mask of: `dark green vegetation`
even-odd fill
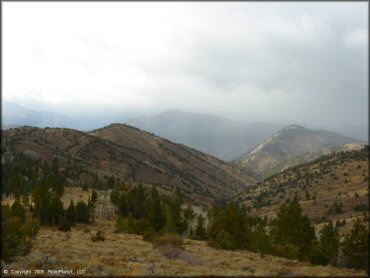
[[[181,246],[181,235],[186,236],[186,231],[190,232],[190,238],[201,240],[207,240],[209,245],[216,248],[231,250],[242,249],[260,253],[261,257],[267,254],[305,261],[309,261],[314,264],[342,266],[367,270],[366,259],[356,260],[351,256],[368,258],[366,235],[369,235],[365,225],[366,219],[358,219],[351,233],[347,235],[344,243],[340,246],[338,230],[331,222],[323,226],[317,239],[315,229],[308,217],[304,214],[297,197],[280,207],[276,218],[271,221],[257,217],[248,214],[244,207],[239,207],[236,203],[214,205],[208,212],[209,226],[205,225],[205,220],[201,215],[197,216],[193,213],[189,212],[189,208],[181,209],[182,199],[180,193],[177,189],[170,198],[160,195],[154,186],[149,193],[146,193],[142,186],[128,190],[116,190],[112,192],[111,199],[119,209],[120,215],[117,220],[116,225],[117,232],[133,233],[143,235],[145,239],[151,241],[156,247],[167,244]],[[189,220],[196,218],[196,231],[189,229]],[[341,247],[343,256],[339,258]],[[179,234],[178,238],[173,234]]]
[[[134,233],[144,235],[144,237],[151,237],[168,232],[177,233],[181,234],[187,229],[188,225],[181,208],[183,201],[179,190],[175,191],[172,196],[168,197],[160,194],[154,186],[151,190],[149,194],[145,192],[143,186],[140,185],[131,189],[125,189],[123,188],[112,191],[111,196],[112,202],[117,206],[119,215],[116,224],[117,232],[121,232]]]
[[[209,212],[210,220],[210,225],[206,237],[210,245],[217,248],[233,250],[236,249],[243,249],[261,253],[260,254],[262,258],[264,254],[286,257],[290,259],[298,259],[304,261],[309,261],[314,264],[328,265],[328,264],[367,270],[369,257],[368,248],[368,239],[369,233],[366,223],[369,219],[366,217],[357,219],[351,232],[346,235],[344,243],[340,245],[338,231],[331,221],[324,225],[320,231],[318,239],[315,235],[315,230],[308,217],[304,214],[297,198],[295,198],[290,202],[280,207],[276,218],[271,221],[248,215],[245,209],[239,207],[233,203],[226,206],[216,206]],[[343,254],[339,259],[340,249]]]
[[[2,258],[5,262],[9,262],[13,256],[22,256],[28,253],[32,247],[31,240],[34,236],[35,237],[40,227],[40,221],[35,218],[26,217],[26,210],[18,199],[11,207],[9,205],[1,207],[2,219],[1,227],[2,235],[2,239],[1,250]]]
[[[94,210],[97,198],[95,190],[89,198],[87,204],[80,200],[75,207],[72,201],[68,209],[64,209],[59,196],[52,188],[42,181],[35,188],[32,197],[32,205],[27,198],[22,198],[22,203],[17,199],[11,206],[7,205],[2,205],[2,256],[5,262],[11,261],[12,257],[27,254],[30,250],[32,246],[31,239],[35,237],[41,225],[50,226],[56,226],[61,231],[68,231],[77,223],[92,223],[94,220]]]
[[[29,194],[34,191],[38,184],[43,184],[50,185],[52,190],[60,197],[64,191],[64,187],[80,185],[83,188],[109,189],[115,186],[115,179],[113,185],[109,177],[99,179],[97,174],[90,172],[81,164],[72,164],[70,160],[66,163],[55,155],[51,162],[43,161],[39,158],[33,157],[20,152],[9,150],[2,154],[2,160],[1,191],[2,195],[13,194],[17,197]]]

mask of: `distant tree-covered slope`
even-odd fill
[[[141,182],[147,184],[154,184],[167,191],[172,191],[175,187],[179,187],[189,199],[202,204],[208,204],[219,198],[226,198],[232,194],[246,188],[255,183],[255,178],[239,169],[215,158],[192,149],[183,145],[176,144],[141,130],[123,124],[114,124],[94,131],[90,134],[70,129],[54,128],[44,128],[24,127],[2,131],[2,151],[9,154],[22,153],[29,157],[51,164],[56,157],[61,169],[76,165],[97,176],[97,181],[105,177],[107,186],[113,187],[121,181],[130,182]]]

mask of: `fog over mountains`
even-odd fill
[[[108,114],[103,115],[91,113],[77,116],[47,111],[38,111],[30,109],[12,102],[3,102],[2,123],[3,129],[26,125],[38,127],[63,127],[76,129],[82,131],[88,131],[115,122],[126,123],[139,128],[150,132],[174,142],[184,144],[226,161],[230,161],[237,158],[255,147],[271,136],[292,123],[270,122],[248,122],[248,119],[237,121],[206,114],[192,113],[179,110],[170,110],[150,116],[133,116],[122,111],[121,114]],[[305,127],[312,129],[324,129],[330,131],[335,131],[345,136],[353,138],[363,142],[367,142],[368,127],[359,125],[323,128],[308,124]]]
[[[143,117],[136,119],[128,120],[128,124],[132,125],[151,132],[175,142],[185,144],[217,157],[223,160],[231,160],[237,157],[245,151],[252,148],[264,139],[285,126],[283,124],[262,122],[245,123],[230,120],[214,116],[202,114],[189,113],[178,110],[172,110],[150,117]]]

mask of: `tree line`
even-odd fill
[[[301,260],[322,265],[333,265],[354,268],[368,269],[368,237],[369,233],[366,224],[367,218],[355,220],[352,231],[345,238],[341,244],[337,226],[330,221],[322,227],[317,238],[315,233],[315,229],[308,217],[304,213],[297,197],[280,207],[274,220],[268,221],[266,217],[262,218],[250,215],[245,208],[234,203],[224,204],[226,203],[216,204],[208,211],[207,219],[201,215],[196,215],[190,205],[184,208],[180,192],[177,190],[169,197],[159,194],[155,186],[147,194],[141,185],[130,189],[112,190],[111,200],[117,206],[119,215],[116,222],[116,232],[124,232],[144,235],[144,239],[170,232],[184,235],[187,230],[187,235],[194,239],[207,241],[210,246],[217,248],[231,250],[240,249],[258,252],[261,257],[267,254]],[[196,221],[194,230],[189,223]]]
[[[94,210],[98,195],[94,190],[89,198],[87,203],[79,200],[75,206],[72,199],[69,206],[65,210],[59,195],[45,182],[41,182],[36,187],[32,196],[33,204],[29,203],[28,195],[24,195],[21,202],[18,197],[12,205],[2,205],[2,244],[1,249],[2,259],[6,262],[10,262],[14,256],[21,256],[27,254],[30,250],[32,246],[32,239],[36,236],[40,226],[54,226],[61,231],[68,231],[77,223],[94,223]]]

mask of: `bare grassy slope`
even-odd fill
[[[185,240],[185,249],[178,259],[170,259],[164,256],[159,249],[153,248],[151,244],[142,240],[142,236],[114,233],[114,222],[98,219],[95,225],[79,225],[69,233],[60,232],[50,228],[41,228],[30,254],[24,257],[17,257],[13,263],[5,265],[3,269],[71,269],[76,273],[78,269],[85,269],[87,275],[101,276],[106,275],[144,275],[155,276],[159,275],[176,276],[184,275],[189,276],[203,275],[266,276],[323,276],[327,275],[358,276],[366,276],[364,272],[327,266],[313,266],[308,263],[293,261],[287,259],[270,256],[261,259],[258,254],[244,251],[227,251],[214,249],[206,246],[205,242]],[[89,235],[98,230],[105,231],[105,241],[92,242]],[[83,232],[87,228],[91,229],[91,232]]]

